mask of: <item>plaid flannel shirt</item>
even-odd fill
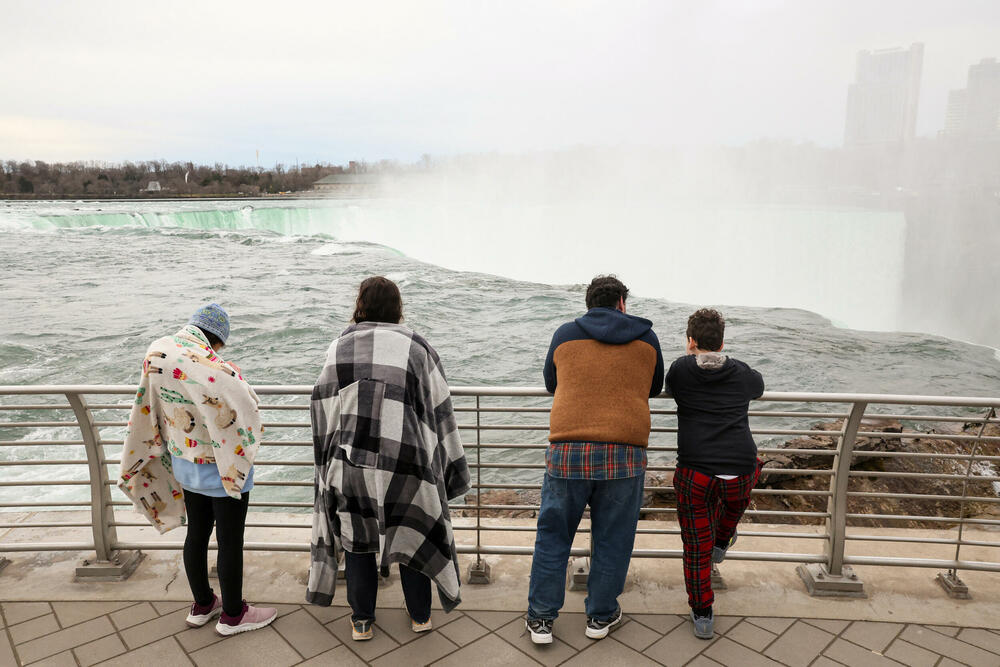
[[[552,477],[570,479],[608,480],[628,478],[644,475],[647,463],[646,448],[627,444],[596,442],[559,442],[550,444],[546,452],[546,471]]]

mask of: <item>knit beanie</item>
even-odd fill
[[[192,315],[188,323],[213,334],[225,344],[230,332],[230,328],[229,317],[227,313],[222,307],[215,303],[210,303],[197,311]]]

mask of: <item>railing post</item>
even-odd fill
[[[962,492],[958,515],[959,520],[954,561],[957,563],[959,560],[963,537],[965,521],[964,513],[967,504],[969,480],[972,474],[973,465],[980,446],[987,425],[995,414],[995,408],[991,407],[985,417],[970,451],[965,475],[962,486]],[[937,575],[937,580],[950,597],[958,599],[967,599],[971,597],[968,587],[958,576],[956,566],[946,571]]]
[[[827,562],[823,564],[798,565],[797,571],[804,582],[810,595],[816,596],[853,597],[866,597],[863,584],[850,566],[843,565],[846,537],[847,496],[852,459],[858,431],[867,407],[867,402],[854,402],[840,435],[833,463],[833,474],[830,486],[831,495],[828,502],[829,518],[827,522],[828,539]]]
[[[490,584],[490,565],[482,560],[481,547],[481,495],[482,491],[481,472],[481,413],[480,396],[476,395],[475,399],[476,403],[476,478],[477,482],[476,497],[476,562],[470,565],[468,576],[468,584]]]
[[[80,428],[88,462],[91,496],[91,519],[95,550],[95,559],[83,561],[82,565],[76,568],[76,578],[91,580],[124,580],[131,574],[144,556],[140,551],[123,552],[116,549],[117,537],[109,487],[106,483],[106,462],[99,429],[95,426],[93,416],[84,397],[76,393],[67,393],[66,396]]]

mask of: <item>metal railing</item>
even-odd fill
[[[968,508],[1000,505],[1000,476],[993,467],[1000,462],[999,398],[767,392],[751,406],[751,424],[762,458],[805,456],[830,463],[807,468],[765,467],[741,533],[741,550],[730,553],[728,559],[817,564],[828,577],[842,576],[849,565],[868,565],[941,568],[953,576],[960,570],[1000,571],[1000,542],[981,537],[981,531],[1000,528],[1000,519],[969,515]],[[0,553],[59,550],[94,551],[99,562],[109,560],[120,550],[181,549],[181,541],[121,540],[117,528],[141,528],[147,524],[117,518],[115,508],[132,506],[114,486],[134,386],[0,386],[0,532]],[[452,387],[452,393],[473,480],[471,493],[450,508],[474,521],[455,522],[455,532],[473,531],[475,544],[460,540],[459,553],[531,555],[532,547],[489,543],[486,536],[535,530],[517,521],[485,521],[484,512],[499,516],[537,511],[551,398],[542,389],[522,387]],[[302,539],[295,542],[246,542],[247,550],[308,551],[312,499],[312,444],[307,415],[310,386],[258,386],[265,428],[250,509],[303,513],[303,522],[268,521],[255,514],[247,527],[303,529]],[[662,473],[673,472],[676,452],[676,409],[666,395],[650,400],[653,420],[645,492],[652,498],[671,496]],[[19,529],[91,527],[91,539],[75,542],[10,541],[6,537]],[[870,553],[873,544],[954,546],[954,556],[932,558]],[[892,461],[933,461],[941,469],[930,472],[894,470],[870,463]],[[39,510],[90,508],[90,520],[46,520]],[[920,531],[862,530],[864,522],[887,526],[913,524],[937,527],[931,537]],[[767,482],[771,475],[813,479],[813,489],[786,488]],[[676,536],[681,532],[673,524],[641,523],[638,534]],[[681,557],[682,549],[636,548],[633,555],[640,558]],[[644,518],[669,518],[677,509],[660,501],[642,509]],[[900,480],[901,488],[873,492],[857,488],[862,481]],[[871,450],[858,445],[873,439],[899,441],[900,447]],[[875,500],[902,509],[873,513],[865,504]],[[897,420],[905,427],[886,432],[872,420]],[[823,524],[820,530],[787,529],[780,523]],[[775,509],[773,500],[792,505],[811,500],[807,508]],[[746,551],[746,538],[772,548]],[[817,549],[788,551],[789,544],[813,544]],[[20,511],[20,520],[4,520],[5,512]],[[941,515],[940,508],[958,505],[953,515]],[[56,465],[59,476],[37,473]],[[16,489],[31,490],[16,500],[11,495]],[[930,490],[914,486],[914,480],[931,483]],[[587,547],[576,547],[572,555],[587,555]],[[81,485],[89,487],[89,499],[82,496]]]

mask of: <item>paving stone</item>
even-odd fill
[[[315,605],[304,605],[303,608],[318,621],[324,625],[351,613],[350,607],[335,606],[323,607]]]
[[[908,625],[899,636],[903,640],[931,651],[960,661],[974,667],[996,667],[998,662],[996,654],[987,651],[958,640],[917,625]]]
[[[201,628],[189,628],[174,635],[175,639],[179,642],[186,652],[189,653],[226,639],[215,631],[216,623],[214,619]]]
[[[638,651],[642,651],[662,636],[656,632],[630,618],[611,633],[611,637],[626,646]]]
[[[321,624],[304,610],[300,609],[289,615],[280,616],[273,622],[272,627],[297,651],[305,658],[311,658],[337,646],[341,643]]]
[[[192,662],[172,636],[168,637],[116,657],[109,661],[101,664],[101,667],[137,667],[141,665],[172,667],[190,666]]]
[[[286,667],[300,662],[302,658],[271,626],[265,628],[228,637],[222,641],[193,652],[189,656],[199,667],[209,665],[266,665],[270,667]]]
[[[78,667],[77,662],[72,653],[68,650],[37,662],[32,663],[32,667]]]
[[[933,667],[940,657],[938,654],[916,646],[901,639],[896,639],[884,654],[888,657],[911,667]]]
[[[685,619],[677,615],[667,614],[629,614],[629,617],[639,622],[662,635],[668,633],[682,623]]]
[[[843,667],[842,663],[836,662],[833,660],[824,656],[819,656],[811,665],[811,667]]]
[[[881,653],[895,638],[903,628],[903,624],[879,622],[855,621],[840,635],[845,639],[870,650]]]
[[[943,657],[939,663],[938,663],[937,667],[965,667],[964,663],[957,662],[947,657]]]
[[[730,616],[723,616],[715,615],[714,630],[717,635],[725,635],[744,619],[742,617]]]
[[[159,617],[160,615],[156,610],[154,606],[147,602],[123,609],[108,615],[119,631]]]
[[[445,636],[451,641],[459,646],[464,646],[479,638],[488,632],[484,627],[480,625],[471,618],[466,615],[447,625],[438,631]]]
[[[136,604],[130,601],[118,601],[78,601],[74,602],[52,602],[51,604],[61,627],[68,627]]]
[[[960,632],[961,628],[953,626],[931,625],[924,626],[942,634],[952,637],[954,637]]]
[[[700,655],[686,665],[688,667],[726,667],[704,655]]]
[[[460,611],[454,610],[451,612],[445,612],[442,610],[432,609],[431,616],[432,625],[434,629],[440,629],[453,622],[465,617],[464,613]]]
[[[338,667],[366,667],[367,664],[356,656],[345,645],[341,645],[300,664],[300,667],[327,667],[334,664]]]
[[[185,620],[188,613],[188,609],[182,609],[130,627],[119,632],[126,645],[130,650],[180,632],[187,627]]]
[[[655,667],[657,663],[633,649],[612,640],[606,639],[597,642],[592,641],[590,646],[572,658],[571,663],[573,667],[628,667],[635,666],[639,667],[646,666]]]
[[[972,628],[965,628],[958,633],[957,638],[958,639],[992,652],[1000,654],[1000,636],[991,632],[982,629]]]
[[[590,646],[594,640],[586,637],[587,616],[582,613],[560,613],[553,626],[553,636],[571,646],[578,651]],[[614,633],[622,627],[621,623],[609,631],[609,635]]]
[[[766,649],[766,647],[776,639],[777,635],[745,621],[740,623],[725,633],[726,637],[743,645],[755,651],[760,652]]]
[[[325,625],[325,626],[337,639],[363,660],[367,662],[400,646],[391,636],[376,626],[372,640],[356,642],[351,639],[352,632],[349,615]]]
[[[97,618],[22,644],[17,647],[18,654],[24,663],[33,662],[89,642],[113,633],[114,627],[105,615]]]
[[[822,619],[802,619],[804,622],[836,635],[838,635],[852,622],[845,620]]]
[[[718,639],[719,635],[710,640],[700,639],[694,636],[691,623],[687,622],[679,625],[645,650],[643,654],[669,667],[684,665],[710,646]]]
[[[58,631],[60,627],[53,613],[18,624],[10,626],[8,629],[12,640],[16,645]]]
[[[8,626],[14,625],[30,619],[52,613],[52,610],[48,602],[5,602],[2,606],[4,615]]]
[[[795,622],[776,640],[764,651],[765,655],[793,667],[804,667],[820,655],[833,638],[832,634],[808,624],[800,622]],[[771,627],[780,627],[775,624]]]
[[[14,665],[18,664],[14,656],[14,653],[6,632],[0,631],[0,665]]]
[[[841,638],[836,638],[833,643],[824,650],[823,655],[851,667],[898,667],[900,663],[885,657],[877,651],[859,646]]]
[[[554,636],[553,642],[548,645],[537,645],[532,643],[529,634],[524,632],[524,622],[522,618],[518,618],[497,630],[496,634],[519,650],[527,654],[533,659],[545,665],[558,665],[576,654],[577,650]]]
[[[156,611],[157,615],[164,615],[180,609],[189,609],[191,605],[191,602],[172,601],[156,601],[151,603]]]
[[[480,667],[506,667],[526,665],[538,665],[538,663],[494,634],[490,634],[449,655],[433,664],[437,667],[466,667],[473,665]]]
[[[113,657],[125,652],[126,648],[118,636],[113,634],[101,639],[96,640],[75,648],[73,651],[82,667],[88,667],[95,664]]]
[[[427,633],[422,633],[418,639],[403,645],[371,662],[372,667],[385,667],[403,665],[428,665],[454,651],[458,647],[439,632],[432,631]]]
[[[704,651],[704,655],[724,665],[738,665],[742,667],[781,667],[780,663],[765,657],[759,653],[731,640],[727,637],[722,637]]]
[[[387,609],[376,611],[376,633],[380,629],[384,632],[388,633],[398,644],[403,644],[420,638],[421,634],[413,632],[410,619],[406,611],[399,609]]]
[[[515,618],[526,616],[524,612],[490,611],[464,611],[465,615],[469,616],[478,623],[491,630],[495,630],[500,627],[508,623]]]
[[[746,620],[756,625],[777,635],[783,634],[797,619],[791,618],[765,617],[748,617]]]

